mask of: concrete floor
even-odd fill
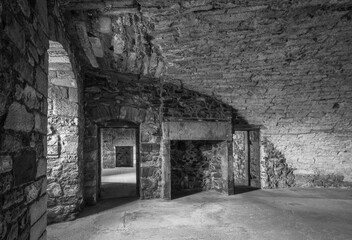
[[[137,195],[136,182],[136,168],[132,167],[118,167],[120,168],[106,169],[102,169],[101,190],[101,198],[104,199],[116,198],[125,197],[132,197]]]
[[[352,191],[337,189],[279,189],[277,190],[259,190],[247,192],[230,196],[222,195],[216,192],[203,192],[169,201],[160,200],[114,199],[106,200],[93,207],[87,208],[82,213],[79,219],[71,222],[55,224],[48,227],[48,240],[114,240],[119,239],[132,240],[156,240],[161,239],[182,240],[209,239],[213,240],[238,239],[253,239],[288,240],[295,239],[299,240],[306,239],[338,239],[345,240],[352,239]]]

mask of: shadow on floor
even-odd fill
[[[101,189],[101,199],[112,199],[127,197],[134,197],[138,195],[137,191],[137,187],[136,183],[132,183],[126,182],[128,183],[120,182],[102,182]]]
[[[137,196],[133,197],[117,198],[111,199],[107,199],[99,200],[97,204],[93,206],[91,206],[85,207],[83,211],[79,214],[78,218],[82,218],[99,213],[111,209],[127,204],[134,202],[139,200],[139,197]]]
[[[259,190],[261,189],[259,188],[248,186],[235,186],[235,189],[234,194],[237,195],[235,194],[240,194],[249,192]]]
[[[171,193],[171,200],[172,200],[184,197],[198,193],[204,191],[200,189],[192,189],[194,190],[189,190],[177,191],[177,192],[175,191]]]

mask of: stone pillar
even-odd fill
[[[233,135],[233,159],[234,181],[236,185],[248,186],[249,184],[249,160],[248,162],[249,156],[248,135],[248,131],[238,131],[236,130]]]
[[[164,138],[161,142],[160,152],[162,160],[162,185],[161,196],[164,200],[165,199],[171,200],[171,168],[170,149],[170,140],[165,140]]]
[[[261,182],[260,161],[260,138],[259,131],[257,130],[251,130],[248,135],[249,139],[249,161],[250,167],[249,165],[250,173],[250,186],[258,188],[262,187],[261,186]]]
[[[233,195],[234,193],[234,178],[233,161],[233,142],[228,140],[226,141],[227,145],[228,166],[227,170],[228,180],[228,192],[227,190],[228,195]]]

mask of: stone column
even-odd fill
[[[234,177],[233,160],[233,145],[232,141],[227,140],[226,143],[227,143],[228,161],[228,166],[227,173],[226,173],[228,176],[228,192],[227,190],[228,195],[233,195],[234,193]]]
[[[167,199],[170,200],[171,198],[171,167],[170,148],[170,140],[165,140],[164,138],[161,142],[160,152],[162,160],[162,185],[161,196],[163,199]]]

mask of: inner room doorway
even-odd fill
[[[120,127],[111,127],[107,128],[101,128],[100,131],[101,178],[100,197],[102,199],[106,199],[128,197],[134,197],[138,196],[138,178],[137,174],[138,164],[138,129],[134,128]]]
[[[252,129],[250,130],[236,130],[233,135],[233,160],[234,177],[235,193],[241,193],[261,188],[260,177],[260,137],[258,129]]]

